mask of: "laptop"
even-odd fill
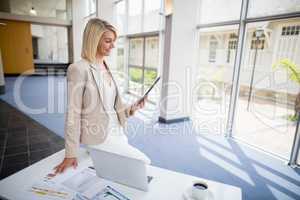
[[[148,179],[146,171],[146,164],[145,160],[138,158],[134,158],[131,156],[127,156],[113,152],[110,152],[106,150],[88,147],[88,149],[92,159],[96,173],[99,177],[128,186],[144,191],[148,191]],[[151,178],[149,181],[150,182]]]

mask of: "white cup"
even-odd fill
[[[198,182],[194,182],[191,189],[191,195],[193,199],[198,200],[206,200],[208,197],[208,186],[205,182],[197,181]]]

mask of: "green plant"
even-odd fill
[[[154,70],[145,70],[144,77],[145,75],[145,85],[150,86],[153,82],[157,76],[157,72]]]
[[[288,72],[290,80],[294,82],[300,86],[300,67],[298,66],[290,60],[288,59],[282,59],[273,65],[273,69],[282,68],[286,70]],[[292,121],[297,120],[298,117],[300,117],[296,114],[300,112],[300,93],[299,91],[296,97],[295,106],[294,108],[295,112],[295,113],[293,117],[289,117]]]
[[[129,68],[129,71],[130,79],[135,82],[139,82],[140,83],[142,79],[142,69],[134,68]]]

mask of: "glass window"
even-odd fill
[[[138,33],[142,31],[141,29],[142,25],[142,0],[128,0],[129,5],[128,22],[128,33]]]
[[[296,25],[292,26],[286,26],[282,27],[281,35],[284,36],[288,36],[292,35],[290,36],[295,35],[299,35],[300,27],[300,25]]]
[[[218,42],[215,36],[211,36],[210,38],[209,45],[209,62],[215,62],[216,60],[217,50],[218,46]]]
[[[300,147],[298,150],[298,157],[296,161],[297,164],[300,165]],[[298,97],[298,104],[300,108],[300,94]],[[298,134],[300,134],[300,127],[298,130]],[[298,114],[298,118],[299,118],[300,118],[300,114]],[[300,119],[298,119],[298,122],[300,120]]]
[[[247,24],[245,45],[240,75],[239,101],[237,105],[236,128],[233,136],[265,150],[285,158],[289,158],[295,132],[294,113],[296,98],[299,93],[299,83],[292,78],[296,76],[294,73],[296,66],[300,66],[300,59],[298,55],[300,51],[300,42],[299,37],[296,33],[296,28],[300,23],[300,18],[297,19],[289,19],[274,21],[269,21],[261,22]]]
[[[125,74],[125,69],[124,58],[125,60],[124,53],[125,49],[124,47],[125,43],[125,39],[123,38],[118,38],[117,41],[117,70],[119,77],[119,78],[123,78],[125,77],[124,72]]]
[[[249,6],[248,17],[257,17],[273,15],[296,12],[300,11],[300,0],[285,0],[284,2],[281,0],[262,0],[264,1],[258,0],[249,0]]]
[[[96,0],[88,0],[88,14],[90,15],[96,13]]]
[[[154,37],[148,37],[147,36],[145,46],[146,44],[145,51],[145,67],[152,68],[158,68],[159,60],[158,62],[159,56],[159,37],[157,36]]]
[[[138,95],[141,95],[143,91],[143,69],[144,49],[144,38],[133,38],[129,39],[129,71],[128,69],[129,77],[129,82],[128,87],[129,85],[129,91],[134,93]]]
[[[299,38],[300,26],[300,18],[290,17],[284,15],[281,20],[268,21],[265,17],[263,21],[252,23],[246,22],[246,37],[243,43],[243,52],[241,65],[235,66],[240,69],[238,102],[233,109],[237,110],[235,118],[232,136],[284,158],[289,158],[295,131],[295,109],[300,101],[299,84],[297,71],[299,70],[300,62],[299,54],[300,50]],[[221,132],[213,128],[218,127],[222,128],[227,119],[229,96],[231,89],[232,74],[238,39],[236,34],[239,26],[220,26],[205,28],[205,24],[226,22],[232,20],[239,20],[242,0],[223,1],[219,0],[200,0],[199,14],[200,34],[199,68],[197,98],[200,110],[195,109],[196,120],[203,132],[201,125],[210,132]],[[264,0],[249,0],[249,6],[247,12],[247,18],[257,18],[285,14],[296,13],[300,12],[300,0]],[[300,159],[299,155],[298,164]]]
[[[142,67],[143,65],[143,38],[134,38],[129,40],[129,65],[132,66],[138,66]]]
[[[249,48],[253,49],[257,49],[256,48],[261,50],[265,48],[265,34],[263,34],[259,37],[256,37],[255,31],[254,33],[253,31],[251,43],[251,47]]]
[[[142,68],[134,67],[129,67],[129,91],[133,93],[138,95],[142,95],[143,77],[143,70]]]
[[[144,30],[142,31],[147,32],[154,31],[159,29],[159,23],[160,17],[159,13],[161,5],[161,0],[145,0],[144,7],[145,7],[144,10]]]
[[[160,28],[162,16],[160,13],[162,2],[162,0],[124,0],[118,1],[115,5],[117,22],[117,26],[119,30],[120,35],[141,33],[144,32],[151,32],[158,31]],[[126,9],[128,5],[128,12]]]
[[[235,51],[237,48],[237,40],[238,38],[236,34],[234,33],[232,33],[230,34],[229,35],[228,45],[227,50],[228,48],[227,55],[227,63],[230,63],[232,61],[231,56],[232,58],[232,53],[235,53]]]
[[[126,20],[125,3],[126,1],[124,0],[122,1],[117,3],[116,8],[117,24],[118,34],[121,35],[125,34],[125,30],[124,29]]]
[[[133,38],[129,39],[129,90],[134,93],[138,95],[142,95],[154,81],[158,74],[159,54],[158,56],[159,47],[159,43],[158,36],[143,36],[145,37]],[[159,95],[159,91],[154,91],[152,91],[148,99],[154,101],[152,102],[157,102]]]
[[[204,24],[217,22],[233,20],[239,20],[242,0],[226,0],[228,1],[220,0],[200,0],[200,4],[199,19],[200,24]]]
[[[31,31],[33,39],[33,44],[34,62],[37,63],[67,63],[69,62],[68,55],[68,41],[67,28],[65,27],[52,26],[40,25],[31,25]]]
[[[5,3],[1,3],[0,6],[0,11],[2,12],[6,12],[18,15],[28,15],[42,17],[48,17],[60,19],[65,20],[71,20],[71,0],[53,0],[49,1],[33,0],[29,1],[19,0],[6,0],[7,4],[5,7]]]
[[[159,38],[158,36],[155,36],[151,37],[146,37],[145,48],[145,61],[144,80],[144,91],[146,91],[156,79],[158,74],[159,56]],[[154,101],[152,102],[157,102],[158,100],[159,95],[159,91],[155,90],[153,90],[149,95],[148,99]],[[156,89],[158,88],[157,86]]]
[[[195,107],[192,114],[193,122],[195,124],[195,128],[203,133],[224,134],[226,130],[225,128],[229,106],[230,92],[231,92],[233,67],[235,58],[236,45],[234,41],[236,40],[238,31],[238,25],[233,26],[227,26],[208,28],[201,28],[199,31],[199,43],[197,70],[196,78],[197,86],[194,92],[195,99],[193,99]],[[230,42],[230,62],[227,62],[228,56],[228,49],[227,47]]]

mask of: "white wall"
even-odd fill
[[[98,1],[97,6],[98,6],[97,11],[97,17],[99,17],[101,19],[105,20],[114,26],[117,27],[117,16],[116,11],[114,5],[114,1],[110,0],[96,0]],[[113,70],[117,69],[117,48],[114,48],[110,56],[105,59],[107,62],[111,70]]]
[[[195,82],[194,78],[196,63],[197,41],[197,33],[196,29],[197,19],[197,10],[198,0],[192,0],[187,3],[184,1],[178,0],[174,0],[173,3],[172,26],[171,30],[170,49],[169,66],[162,66],[170,69],[164,71],[164,73],[169,73],[167,78],[164,74],[161,101],[163,104],[160,111],[160,116],[166,120],[169,120],[187,117],[191,114],[192,102],[192,94]],[[168,83],[168,87],[164,86]]]
[[[85,18],[87,15],[88,5],[88,1],[78,0],[73,0],[72,5],[72,18],[73,46],[73,56],[74,62],[78,61],[81,59],[81,55],[82,39],[84,28],[86,24],[86,22]]]
[[[31,33],[33,37],[44,37],[44,32],[42,26],[40,25],[31,24]]]

